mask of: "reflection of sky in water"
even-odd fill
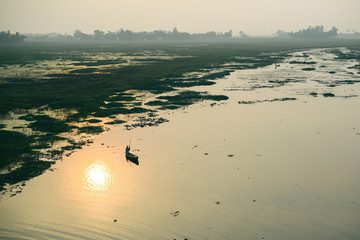
[[[92,163],[84,172],[85,175],[83,179],[84,188],[88,190],[93,192],[100,191],[107,191],[112,182],[112,177],[110,169],[108,168],[104,162],[100,161],[95,161],[97,162]]]

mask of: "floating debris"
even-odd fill
[[[309,68],[302,68],[303,71],[314,71],[316,69],[311,67]]]
[[[115,222],[117,222],[117,219],[112,220]]]
[[[173,212],[169,213],[174,217],[176,217],[181,213],[178,211]]]
[[[238,104],[252,104],[259,103],[268,102],[285,101],[294,101],[298,99],[290,97],[286,97],[284,98],[277,98],[268,100],[264,100],[248,101],[238,101]]]
[[[332,93],[324,93],[323,96],[326,97],[333,97],[336,96]]]
[[[233,157],[235,155],[229,154],[228,157]]]
[[[126,130],[130,130],[134,128],[140,127],[153,126],[157,126],[160,124],[167,122],[169,122],[170,121],[166,119],[161,117],[159,118],[152,117],[150,118],[140,117],[136,120],[134,120],[138,123],[134,123],[130,125],[125,125]]]
[[[219,205],[220,203],[220,201],[216,201],[216,204]]]

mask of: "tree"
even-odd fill
[[[286,32],[282,30],[278,30],[275,34],[276,37],[281,38],[289,38],[289,32]]]
[[[9,31],[1,31],[0,34],[0,43],[17,43],[24,42],[24,41],[26,37],[25,35],[21,35],[21,34],[17,32],[14,34],[10,34],[12,33],[8,30]]]
[[[299,30],[298,32],[292,33],[294,32],[289,33],[289,36],[295,38],[314,38],[312,39],[327,38],[336,37],[337,35],[337,31],[338,31],[336,27],[334,27],[329,31],[325,32],[324,29],[325,28],[321,25],[322,26],[318,26],[312,27],[310,26],[306,29]]]
[[[95,40],[105,40],[105,32],[99,30],[95,30],[93,36]]]
[[[239,33],[241,38],[248,38],[249,37],[244,31],[240,31]]]
[[[232,36],[232,30],[227,31],[229,32],[225,32],[223,36],[225,37],[223,38],[231,38]]]

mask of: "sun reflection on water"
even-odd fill
[[[92,191],[105,191],[108,189],[112,182],[112,177],[110,169],[107,166],[103,161],[97,161],[93,163],[85,170],[85,175],[83,180],[85,189]]]

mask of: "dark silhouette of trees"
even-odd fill
[[[286,32],[282,30],[278,30],[274,35],[276,36],[274,37],[283,38],[288,38],[291,36],[289,34],[291,33],[287,32]]]
[[[241,38],[249,38],[249,37],[244,31],[240,31],[239,34]]]
[[[11,34],[10,31],[1,31],[0,34],[0,43],[17,43],[24,42],[24,39],[27,37],[24,35],[19,34],[21,33],[16,32],[15,34]]]
[[[11,34],[10,31],[4,31],[0,32],[0,43],[23,42],[25,38],[29,41],[93,41],[97,42],[104,41],[119,42],[126,41],[124,42],[133,41],[220,41],[233,39],[233,34],[232,29],[225,33],[212,31],[204,33],[193,33],[181,32],[175,26],[172,31],[156,30],[149,32],[144,31],[136,32],[130,30],[126,30],[122,28],[116,32],[96,30],[91,34],[87,34],[77,29],[72,35],[59,33],[37,34],[32,34],[22,35],[19,33]],[[338,30],[336,27],[332,27],[329,31],[325,31],[323,25],[318,26],[309,26],[308,28],[300,30],[296,32],[286,32],[282,30],[279,30],[273,35],[278,38],[291,38],[314,39],[326,39],[335,37],[358,38],[360,37],[360,33],[357,32],[344,34],[342,33],[338,34]],[[249,38],[251,37],[244,32],[240,31],[240,38]]]
[[[94,40],[98,41],[102,41],[106,39],[105,34],[105,32],[98,30],[94,30],[94,32],[93,36]]]
[[[76,30],[73,35],[73,38],[76,40],[90,40],[92,38],[91,35],[86,34],[81,32],[80,30]]]
[[[175,26],[172,31],[156,30],[149,32],[144,31],[138,32],[134,32],[130,30],[124,30],[122,27],[119,31],[113,32],[109,31],[106,33],[100,30],[96,30],[91,34],[87,34],[77,30],[71,35],[54,33],[50,34],[28,34],[28,41],[61,41],[65,40],[72,41],[164,41],[180,41],[203,40],[224,40],[232,38],[232,31],[230,30],[224,33],[217,33],[213,31],[204,33],[198,33],[192,34],[185,32],[180,32]]]
[[[320,26],[315,26],[313,27],[309,26],[308,28],[300,30],[297,32],[290,32],[289,35],[290,37],[295,38],[301,38],[320,39],[336,37],[338,35],[338,31],[336,27],[332,27],[332,29],[328,31],[324,31],[324,27],[322,25]]]

